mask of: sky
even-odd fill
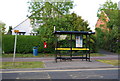
[[[16,26],[26,19],[27,19],[27,15],[29,14],[28,9],[28,3],[27,5],[28,0],[0,0],[0,21],[4,22],[6,24],[7,30],[9,26],[15,27]],[[78,15],[82,17],[82,19],[86,20],[86,22],[87,20],[89,24],[89,28],[90,26],[92,30],[94,30],[97,19],[97,13],[98,9],[100,6],[100,4],[104,4],[106,0],[74,0],[75,7],[74,5],[74,7],[71,11],[71,12],[75,12]],[[120,0],[112,0],[113,2],[117,2],[117,4]]]

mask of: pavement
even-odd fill
[[[115,53],[104,51],[106,50],[102,50],[98,53],[102,53],[103,55],[103,53],[107,56],[92,57],[91,58],[91,62],[84,60],[82,62],[82,59],[73,59],[72,61],[68,61],[70,60],[60,62],[59,59],[57,63],[55,62],[54,57],[43,57],[37,58],[39,57],[27,58],[15,58],[16,63],[17,62],[20,61],[18,62],[31,61],[41,61],[45,63],[44,66],[45,64],[45,68],[36,68],[32,69],[34,68],[24,69],[2,69],[2,71],[21,70],[31,70],[42,69],[40,70],[45,69],[43,70],[50,69],[87,69],[92,68],[90,69],[95,68],[116,68],[119,66],[115,66],[108,64],[102,63],[95,60],[101,59],[112,60],[117,60],[118,58],[118,54],[113,54]],[[12,63],[13,59],[11,58],[3,58],[1,59],[0,60],[0,61],[5,62],[9,62],[11,61]]]
[[[106,50],[102,49],[101,48],[98,52],[102,54],[109,55],[119,55],[116,53],[110,52]]]

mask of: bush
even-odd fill
[[[14,47],[14,36],[10,35],[3,35],[2,38],[2,50],[6,53],[13,53]]]
[[[120,45],[119,40],[120,34],[118,33],[118,29],[113,28],[115,29],[113,30],[103,32],[103,30],[99,28],[97,28],[96,31],[97,33],[96,37],[97,41],[97,45],[98,47],[112,52],[119,53],[120,53],[119,47]]]
[[[38,46],[39,45],[39,41],[40,41],[38,37],[36,36],[21,36],[19,35],[17,39],[17,50],[16,48],[17,53],[31,53],[34,46]]]
[[[43,52],[48,53],[54,53],[54,47],[55,49],[54,44],[54,40],[47,40],[47,48],[42,48],[44,47],[43,42],[44,42],[42,38],[41,40],[40,37],[36,36],[30,36],[18,35],[17,38],[16,53],[21,53],[25,54],[28,53],[32,53],[33,51],[33,47],[36,46],[40,46],[38,48],[38,52],[41,53]],[[15,36],[13,35],[3,35],[2,44],[3,51],[6,53],[13,53],[14,51],[14,44]],[[60,41],[58,45],[62,45],[59,47],[70,47],[70,40],[68,44],[68,40],[63,40],[61,41]],[[92,51],[90,52],[96,52],[96,51],[95,47],[96,49],[94,42],[89,43],[91,44],[91,49]],[[75,41],[76,40],[72,41],[72,46],[75,47]],[[95,41],[93,36],[92,38],[93,40],[91,41]]]
[[[49,45],[51,44],[48,44],[48,48],[44,49],[43,47],[43,43],[39,37],[37,36],[28,36],[18,35],[17,38],[16,53],[25,53],[23,54],[28,53],[32,53],[33,51],[33,47],[36,46],[40,46],[38,48],[38,52],[43,52],[45,49],[45,52],[49,53],[48,52],[50,53],[54,51],[54,49]],[[14,40],[15,36],[13,35],[3,35],[2,40],[2,49],[4,52],[5,53],[13,53],[14,51]]]

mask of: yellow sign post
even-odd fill
[[[16,49],[17,37],[17,32],[18,34],[19,30],[14,30],[15,34],[16,32],[15,39],[14,46],[14,50],[13,61],[14,63],[15,57]],[[13,63],[13,65],[14,65],[14,64]]]

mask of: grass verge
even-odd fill
[[[40,54],[40,53],[36,56],[35,56],[32,54],[16,54],[15,57],[22,57],[20,58],[25,57],[45,57],[50,56],[54,56],[54,54]],[[5,58],[9,57],[13,57],[13,54],[2,54],[2,57]]]
[[[93,57],[104,56],[106,56],[104,54],[96,53],[91,53],[90,56]]]
[[[0,69],[14,69],[27,68],[44,68],[44,63],[40,61],[38,62],[39,61],[36,61],[32,62],[14,62],[14,64],[13,66],[13,62],[2,62],[2,67],[0,67]]]
[[[27,57],[54,57],[54,54],[47,54],[39,53],[38,56],[33,56],[33,54],[16,54],[16,57],[22,57],[20,58]],[[90,53],[91,57],[101,56],[105,56],[105,55],[97,53],[91,53],[91,55]],[[2,54],[2,57],[4,58],[7,57],[5,58],[9,57],[13,57],[13,54]],[[68,56],[70,55],[62,54],[60,55],[64,56]],[[78,55],[75,55],[76,56],[83,56],[80,54],[76,54]],[[73,53],[73,57],[74,55]]]
[[[117,61],[120,61],[120,60],[95,60],[103,63],[110,64],[116,66],[120,66],[120,62]]]

